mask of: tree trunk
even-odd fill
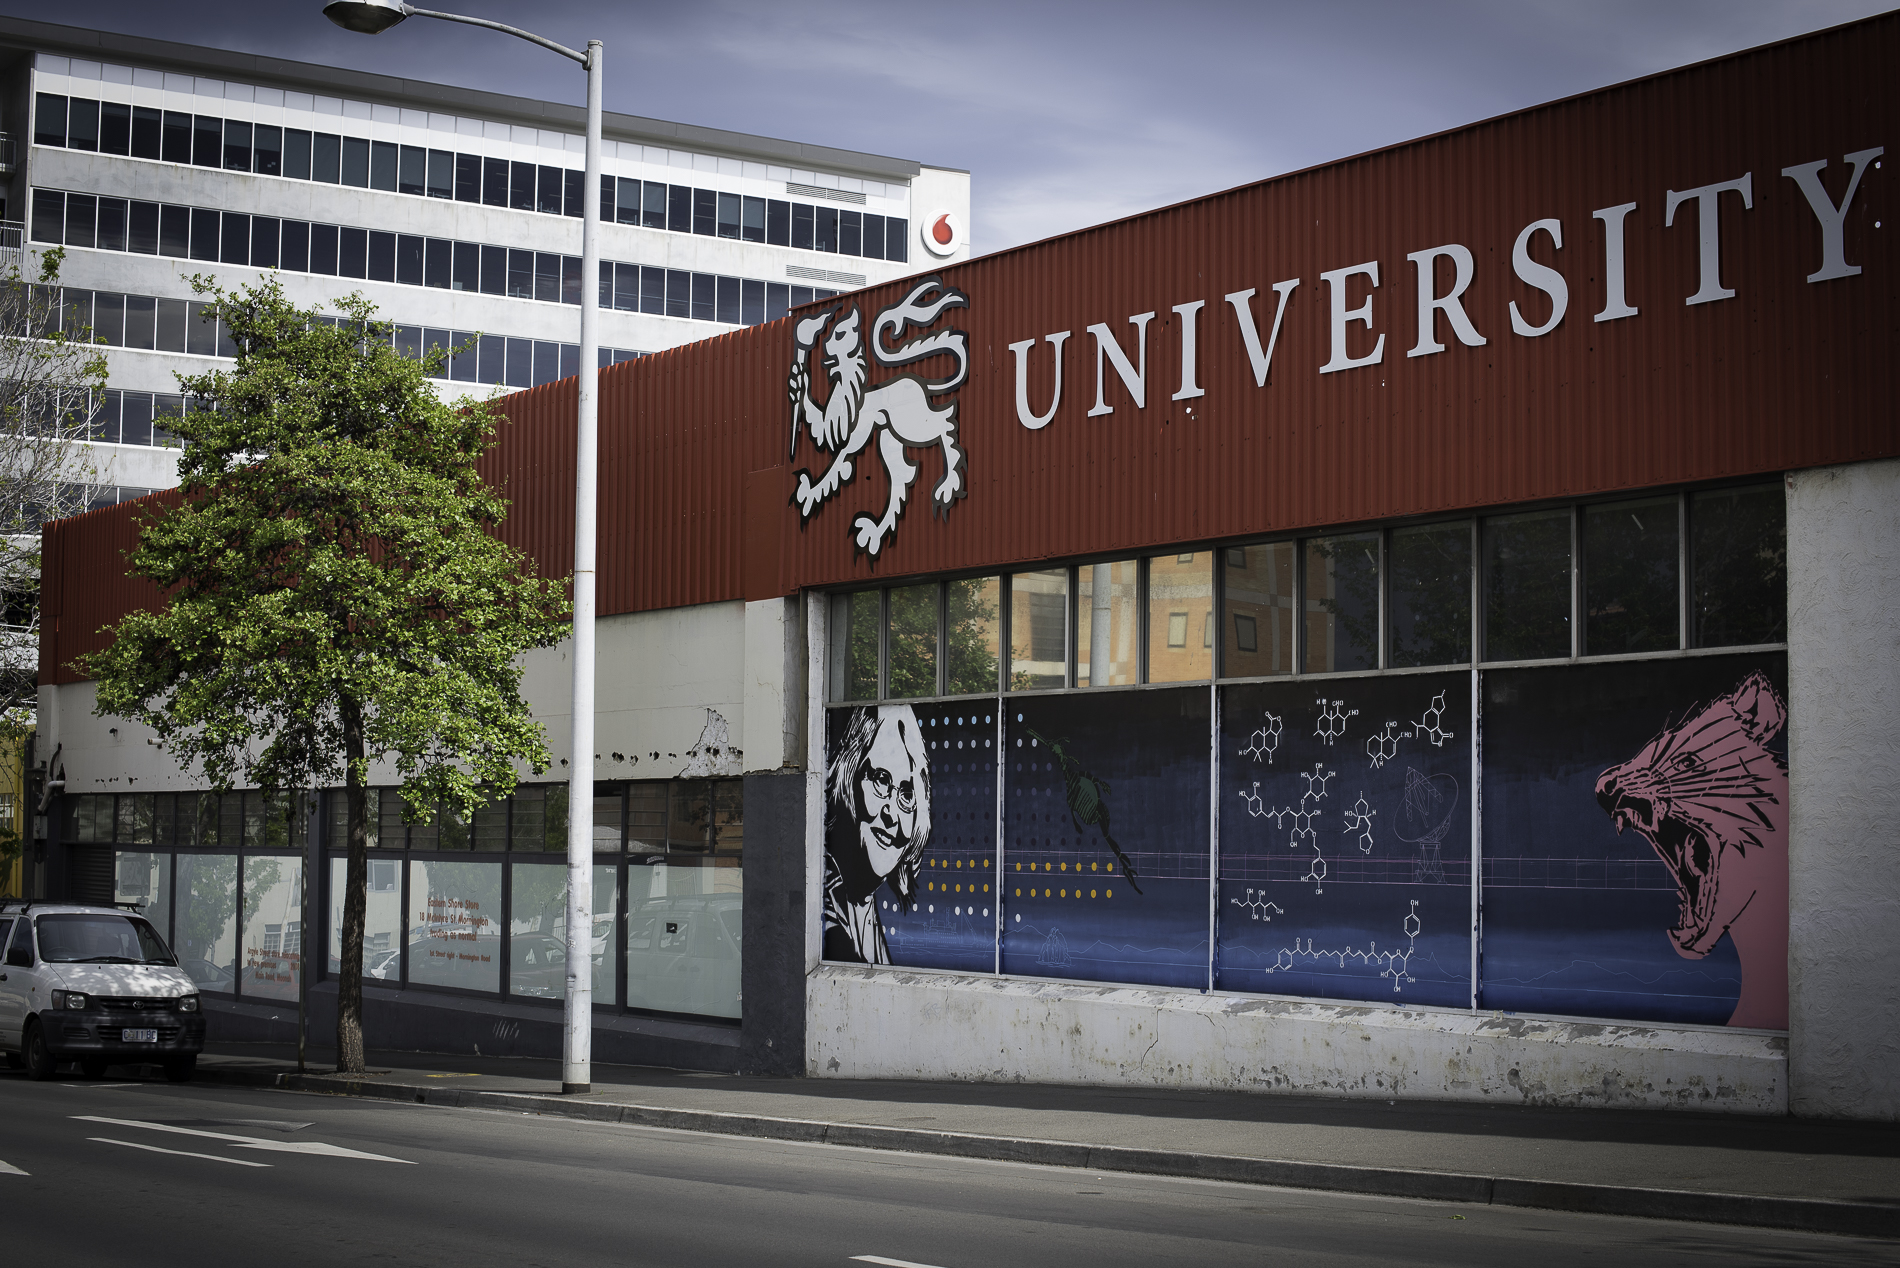
[[[366,791],[363,780],[364,737],[361,709],[356,700],[346,697],[341,706],[346,763],[347,854],[338,986],[337,1037],[338,1073],[361,1074],[365,1069],[362,1018],[363,945],[366,919],[367,856]]]

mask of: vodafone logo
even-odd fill
[[[936,257],[949,257],[963,245],[964,230],[961,218],[954,212],[940,209],[925,216],[920,224],[919,235],[925,248]]]

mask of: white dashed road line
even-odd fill
[[[127,1147],[172,1156],[183,1156],[255,1168],[269,1168],[271,1164],[185,1151],[172,1150],[146,1144],[99,1137],[91,1137],[87,1140]]]
[[[859,1255],[851,1257],[852,1262],[860,1262],[885,1266],[885,1268],[937,1268],[937,1266],[872,1255]]]
[[[126,1120],[100,1116],[73,1116],[76,1120],[184,1135],[227,1142],[235,1147],[285,1153],[349,1158],[414,1165],[411,1161],[359,1151],[315,1141],[276,1141],[138,1120]]]

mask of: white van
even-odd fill
[[[155,1064],[173,1081],[189,1080],[204,1044],[205,1024],[198,990],[153,926],[133,910],[9,899],[0,903],[0,1048],[13,1068],[24,1067],[33,1080],[50,1079],[61,1062],[76,1062],[87,1077],[100,1078],[111,1064]]]

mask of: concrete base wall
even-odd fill
[[[1788,477],[1790,840],[1790,980],[1791,1108],[1802,1115],[1900,1120],[1900,983],[1884,958],[1900,925],[1900,615],[1900,463],[1892,460],[1796,472]]]
[[[1780,1035],[1714,1028],[1631,1025],[1501,1016],[1442,1009],[1407,1009],[825,965],[808,974],[807,1073],[817,1077],[923,1079],[1203,1088],[1350,1097],[1432,1099],[1543,1105],[1689,1109],[1764,1114],[1787,1111],[1787,1044]]]

